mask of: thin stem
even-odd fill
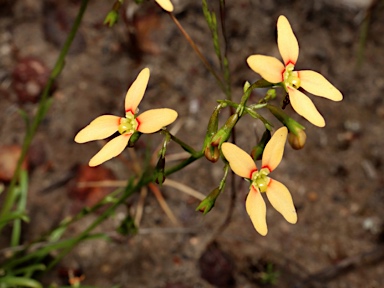
[[[33,120],[31,127],[27,130],[22,147],[20,158],[18,160],[17,165],[2,207],[0,214],[0,220],[9,213],[14,203],[13,202],[16,185],[21,169],[22,164],[25,159],[31,143],[40,124],[48,110],[50,103],[49,93],[54,82],[61,72],[64,66],[66,56],[79,27],[88,3],[88,0],[82,0],[82,2],[77,16],[69,34],[60,53],[55,65],[49,77],[49,79],[46,85],[41,98],[36,115]],[[0,221],[0,232],[7,223]]]
[[[198,152],[193,148],[181,140],[177,137],[172,134],[166,129],[163,131],[168,134],[172,140],[181,146],[184,150],[192,155],[198,155]]]
[[[205,154],[201,151],[202,152],[199,152],[195,155],[193,157],[193,155],[187,159],[176,165],[165,170],[164,175],[167,176],[172,174],[178,171],[192,163],[200,158]]]
[[[224,49],[223,66],[224,78],[227,85],[226,90],[227,99],[230,100],[232,99],[231,84],[231,76],[229,68],[229,63],[227,55],[228,42],[226,34],[225,23],[226,18],[225,7],[225,0],[220,0],[220,19],[222,32],[224,43]]]
[[[182,26],[175,16],[171,13],[169,15],[188,42],[196,53],[206,68],[215,78],[218,84],[224,93],[226,93],[226,88],[219,76],[217,74],[203,55],[200,51],[195,43],[189,35]]]

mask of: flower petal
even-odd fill
[[[170,0],[155,0],[159,5],[163,9],[167,11],[168,12],[172,12],[174,9],[173,5]]]
[[[310,98],[303,93],[296,89],[289,87],[287,87],[291,104],[294,110],[300,115],[305,118],[314,125],[318,126],[319,127],[324,127],[325,125],[325,121],[321,114],[319,113],[314,104],[310,99]]]
[[[121,117],[116,116],[112,115],[104,115],[96,118],[88,125],[76,134],[74,141],[78,143],[83,143],[96,140],[105,139],[113,134],[118,131],[118,125],[119,127]]]
[[[247,58],[247,62],[251,69],[257,73],[261,75],[261,77],[271,83],[279,83],[283,81],[283,73],[285,69],[284,65],[280,61],[274,57],[262,55],[252,55]]]
[[[273,135],[269,142],[267,144],[264,150],[262,158],[262,168],[267,168],[271,171],[273,171],[279,164],[280,163],[283,156],[284,150],[285,145],[288,133],[288,129],[284,126],[280,128],[273,134]]]
[[[290,223],[295,224],[297,221],[297,216],[296,212],[291,195],[289,191],[286,186],[279,182],[275,180],[271,179],[268,185],[267,191],[266,192],[268,199],[272,205],[278,212],[282,214],[285,219]]]
[[[136,79],[127,91],[125,101],[125,111],[131,111],[134,115],[143,97],[148,83],[150,74],[150,70],[148,68],[144,68],[139,74]]]
[[[123,134],[108,142],[95,156],[93,156],[89,162],[89,166],[93,167],[101,164],[106,161],[110,160],[111,158],[115,157],[121,153],[125,148],[126,147],[131,136],[131,134]]]
[[[256,190],[252,185],[251,188],[246,200],[246,209],[249,216],[257,232],[264,236],[267,234],[268,230],[266,220],[266,205],[261,195],[260,191]]]
[[[284,63],[286,65],[290,63],[295,65],[297,61],[299,53],[299,47],[298,42],[293,32],[290,24],[288,20],[285,16],[281,15],[278,20],[277,25],[277,32],[278,36],[277,37],[278,47]]]
[[[161,108],[159,109],[153,109],[146,111],[141,114],[136,118],[139,123],[137,130],[143,133],[153,133],[159,131],[163,127],[168,125],[174,122],[178,116],[177,112],[171,109],[165,108]]]
[[[221,145],[222,152],[229,163],[232,170],[235,173],[239,176],[245,178],[250,179],[253,172],[257,170],[256,165],[250,155],[243,150],[237,146],[231,143],[226,142]]]
[[[301,86],[302,88],[312,94],[329,99],[335,101],[342,101],[343,97],[340,91],[327,80],[324,76],[317,72],[309,70],[302,71],[298,71],[298,77],[300,78]]]

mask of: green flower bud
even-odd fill
[[[219,186],[212,191],[210,193],[199,205],[196,209],[196,211],[199,211],[203,213],[204,215],[208,213],[214,206],[215,202],[221,191],[219,188]]]
[[[165,158],[161,156],[158,161],[155,170],[155,182],[160,185],[162,185],[164,182],[166,178],[164,173],[165,169]]]
[[[220,111],[222,107],[222,105],[218,105],[213,112],[211,116],[209,121],[205,138],[204,143],[204,147],[206,147],[210,142],[213,136],[217,133],[218,127],[218,116]]]
[[[220,152],[217,146],[214,146],[210,145],[205,148],[204,153],[206,158],[213,163],[217,162],[220,156]]]
[[[130,235],[134,235],[138,233],[138,229],[135,224],[134,221],[134,219],[129,215],[127,215],[122,221],[117,229],[116,229],[118,233],[125,236]]]
[[[252,148],[251,154],[252,158],[256,161],[257,160],[261,160],[261,159],[264,149],[268,142],[271,138],[271,133],[267,128],[263,135],[261,139],[257,145]]]
[[[138,140],[142,134],[141,132],[137,131],[135,131],[130,138],[128,143],[128,147],[134,147],[134,145]]]
[[[288,141],[292,148],[297,150],[303,148],[305,144],[306,140],[306,133],[304,132],[305,128],[305,127],[300,124],[287,115],[283,110],[277,107],[271,105],[267,105],[267,107],[276,118],[278,119],[288,128],[289,132],[288,137]]]
[[[220,147],[223,142],[227,141],[227,140],[229,137],[232,129],[235,125],[237,122],[239,118],[239,115],[236,113],[229,117],[224,125],[220,129],[212,138],[212,140],[210,144],[213,146],[218,146]]]
[[[306,135],[305,131],[301,129],[302,130],[297,129],[295,135],[293,132],[289,132],[288,137],[288,141],[292,148],[296,150],[302,149],[305,145],[306,139]]]
[[[107,15],[104,20],[103,24],[107,26],[112,27],[118,20],[118,12],[114,10],[111,10]]]
[[[251,85],[248,81],[246,81],[243,87],[243,91],[244,93],[248,90]]]
[[[269,89],[266,94],[266,99],[271,100],[275,99],[276,97],[276,90],[274,89]]]

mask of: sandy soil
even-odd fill
[[[228,50],[234,99],[240,99],[244,80],[255,81],[260,77],[249,69],[245,61],[247,56],[258,53],[279,57],[275,37],[275,24],[279,15],[284,14],[290,21],[301,47],[297,69],[312,69],[322,73],[344,93],[344,101],[337,103],[312,97],[328,124],[320,129],[295,116],[307,129],[308,140],[305,149],[296,151],[287,146],[283,161],[273,175],[290,189],[298,212],[299,222],[291,226],[267,203],[269,232],[265,238],[255,232],[244,208],[247,184],[238,178],[234,213],[224,232],[212,240],[212,232],[223,222],[230,203],[230,184],[211,212],[206,216],[194,211],[199,201],[172,188],[161,187],[162,192],[178,221],[176,225],[167,218],[150,190],[146,198],[139,234],[133,237],[124,237],[114,232],[127,210],[120,209],[97,229],[111,235],[111,241],[98,240],[82,243],[53,270],[42,278],[46,286],[50,283],[65,284],[68,269],[80,269],[85,276],[83,284],[98,287],[222,287],[273,287],[260,282],[264,271],[278,272],[276,287],[384,287],[383,243],[384,211],[383,164],[384,76],[383,5],[377,5],[367,14],[371,17],[362,65],[356,66],[361,26],[367,11],[321,1],[271,1],[240,0],[227,2],[227,22]],[[78,167],[87,163],[100,147],[101,143],[75,144],[72,137],[95,117],[105,113],[120,115],[126,90],[143,67],[151,68],[151,77],[141,110],[156,107],[169,107],[178,111],[181,128],[177,135],[197,149],[202,145],[206,124],[217,100],[225,97],[166,13],[162,12],[151,0],[137,10],[129,0],[127,13],[113,29],[102,26],[102,21],[111,4],[106,1],[91,1],[72,51],[68,57],[64,71],[57,81],[53,104],[34,142],[34,167],[31,172],[28,205],[32,223],[26,227],[24,238],[30,240],[57,224],[64,217],[72,214],[107,192],[103,190],[79,196],[74,188],[79,172]],[[0,0],[0,73],[1,145],[20,144],[23,138],[24,124],[16,109],[21,107],[31,114],[36,111],[36,104],[20,99],[13,84],[15,67],[26,57],[36,59],[48,67],[52,67],[79,6],[78,1],[66,1],[59,4]],[[218,65],[199,3],[192,1],[179,1],[176,6],[176,16],[214,67]],[[222,173],[222,163],[213,164],[203,159],[170,177],[207,195],[219,183]],[[134,158],[145,154],[136,148],[136,154],[125,151],[122,161],[115,159],[104,164],[101,178],[124,180],[134,174],[130,168]],[[238,124],[237,144],[247,151],[256,143],[253,122],[248,118]],[[138,146],[156,147],[161,139],[157,135],[140,139]],[[76,234],[98,215],[87,218],[70,230],[68,236]],[[135,207],[140,195],[134,195],[128,205]],[[182,152],[175,145],[171,145],[169,153]],[[132,12],[136,14],[134,22],[130,19]]]

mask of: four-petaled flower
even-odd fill
[[[297,222],[297,216],[290,192],[285,185],[269,177],[268,174],[274,170],[281,161],[283,154],[288,131],[286,127],[282,127],[275,132],[265,148],[262,158],[262,166],[261,170],[257,170],[255,163],[250,155],[235,145],[227,142],[222,144],[222,151],[225,157],[228,161],[232,171],[238,175],[251,181],[250,190],[246,200],[246,209],[257,232],[264,236],[268,233],[266,221],[266,206],[261,193],[265,192],[269,201],[276,210],[281,213],[288,222],[294,224]]]
[[[168,12],[172,12],[174,9],[172,2],[169,0],[155,0],[159,5],[162,8]]]
[[[75,137],[76,143],[84,143],[90,141],[104,139],[109,137],[118,131],[121,134],[107,143],[89,162],[89,166],[96,166],[120,154],[125,149],[132,134],[137,131],[143,133],[155,133],[163,127],[172,123],[176,120],[178,114],[174,110],[166,108],[154,109],[149,110],[137,116],[137,108],[143,97],[149,80],[150,72],[148,68],[144,68],[140,73],[127,92],[125,100],[125,117],[121,117],[112,115],[104,115],[96,118],[87,126],[80,131]]]
[[[318,111],[312,101],[305,94],[297,89],[301,88],[314,95],[326,98],[335,101],[340,101],[343,97],[340,91],[336,88],[326,79],[320,74],[311,70],[293,71],[299,54],[299,49],[298,42],[286,17],[280,16],[277,23],[277,39],[279,51],[283,60],[284,64],[277,59],[273,57],[261,55],[253,55],[247,58],[248,64],[252,70],[259,74],[267,81],[273,83],[282,83],[289,96],[290,101],[293,108],[297,113],[305,118],[314,125],[321,127],[325,126],[325,122],[323,117]]]

